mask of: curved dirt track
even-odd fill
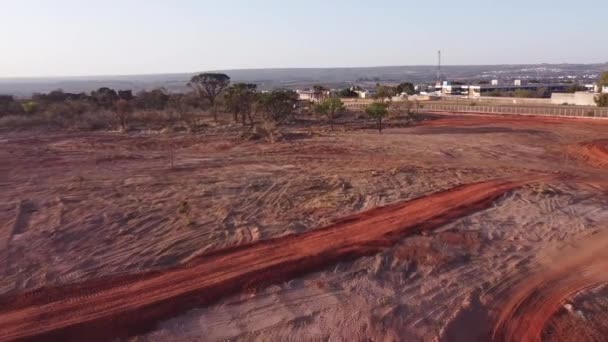
[[[399,203],[376,209],[343,219],[329,226],[299,235],[293,235],[232,248],[206,255],[187,265],[170,271],[92,282],[60,288],[46,289],[12,298],[0,299],[0,341],[17,339],[98,340],[132,335],[150,328],[157,321],[198,305],[211,302],[222,296],[250,287],[258,287],[325,266],[342,259],[372,254],[410,234],[440,226],[455,218],[486,208],[498,197],[508,191],[531,182],[547,180],[549,176],[537,176],[513,180],[497,180],[465,185],[404,203]]]
[[[608,233],[595,234],[590,240],[581,243],[573,248],[559,251],[558,255],[550,258],[551,261],[560,260],[556,263],[549,264],[540,272],[530,277],[522,278],[507,297],[507,301],[502,305],[498,314],[492,337],[494,341],[540,341],[547,323],[568,298],[582,291],[608,282]]]

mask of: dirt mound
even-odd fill
[[[95,340],[132,335],[150,328],[157,320],[171,316],[197,305],[208,303],[228,294],[247,289],[263,286],[314,270],[343,259],[373,254],[411,234],[440,226],[454,219],[488,207],[499,196],[512,189],[535,181],[546,180],[545,175],[514,180],[497,180],[466,185],[403,203],[398,203],[345,218],[329,226],[298,235],[292,235],[227,249],[206,255],[182,267],[167,272],[120,278],[114,282],[110,279],[48,290],[44,289],[8,299],[0,299],[3,304],[0,313],[0,340],[29,339]]]
[[[520,276],[516,284],[505,298],[500,307],[493,333],[493,341],[540,341],[549,321],[564,304],[567,299],[580,292],[608,282],[608,233],[600,233],[570,249],[560,250],[558,255],[549,256],[545,265],[541,265],[539,271],[531,277]],[[562,327],[552,325],[551,330],[561,333],[561,340],[571,340],[577,336],[568,337],[562,335],[568,332]],[[571,330],[570,334],[575,334],[577,330]]]
[[[587,141],[579,144],[575,146],[576,152],[580,154],[583,159],[589,164],[596,167],[603,168],[608,167],[608,139],[597,140]]]

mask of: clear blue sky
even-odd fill
[[[435,64],[437,49],[444,51],[444,64],[561,63],[591,63],[608,61],[608,0],[567,1],[559,0],[466,0],[462,1],[348,0],[197,0],[109,0],[99,1],[77,0],[0,0],[0,77],[135,74],[177,72],[192,72],[216,69],[284,67],[337,67]]]

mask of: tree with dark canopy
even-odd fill
[[[414,95],[415,93],[415,87],[412,83],[408,82],[405,82],[401,83],[395,88],[398,95],[404,93],[405,93],[408,95]]]
[[[298,102],[298,95],[295,91],[289,90],[276,90],[269,93],[260,94],[258,102],[258,108],[266,112],[265,117],[277,123],[281,123],[292,115]]]
[[[230,77],[222,73],[204,73],[192,77],[188,85],[190,87],[197,93],[200,98],[208,101],[211,107],[214,119],[217,122],[216,100],[221,93],[230,85]]]
[[[110,109],[114,107],[115,103],[119,98],[119,97],[116,91],[112,89],[106,87],[102,87],[95,91],[91,92],[91,99],[100,107],[106,109]]]
[[[164,88],[160,88],[147,91],[142,91],[138,93],[134,101],[135,107],[139,109],[150,110],[161,110],[165,109],[168,103],[170,96]]]
[[[246,119],[248,119],[251,126],[254,125],[252,114],[254,104],[257,98],[257,92],[256,94],[257,84],[238,83],[231,86],[226,89],[224,97],[226,109],[233,114],[233,119],[237,123],[240,115],[243,126],[246,126]]]

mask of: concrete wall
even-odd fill
[[[551,104],[561,105],[562,104],[574,105],[587,106],[596,106],[595,99],[595,94],[586,92],[577,92],[572,94],[568,93],[553,93],[551,99]]]
[[[471,96],[467,99],[462,99],[463,101],[467,101],[469,102],[474,101],[487,103],[504,104],[518,104],[541,105],[546,105],[551,104],[550,99],[540,98],[527,98],[505,97],[479,96]]]

